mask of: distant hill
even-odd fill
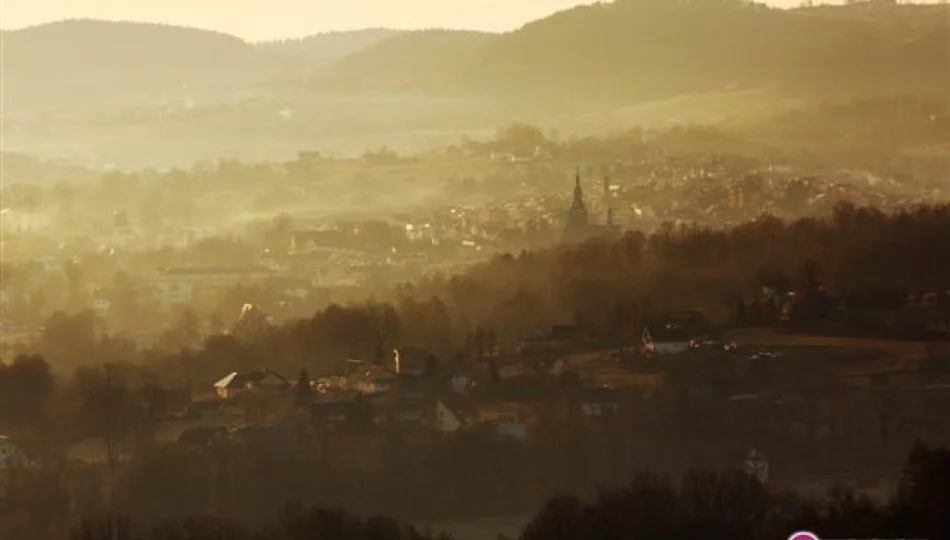
[[[946,99],[950,78],[950,6],[881,3],[779,10],[735,0],[619,0],[562,11],[503,34],[438,30],[404,32],[384,29],[320,34],[298,40],[253,44],[226,34],[170,26],[78,20],[3,32],[3,132],[6,149],[95,163],[178,164],[207,157],[282,158],[303,148],[322,147],[343,154],[382,144],[416,146],[460,132],[479,133],[516,120],[558,128],[565,132],[599,133],[610,128],[729,121],[771,116],[787,108],[896,95]]]
[[[303,64],[322,66],[339,60],[373,46],[384,40],[400,35],[404,31],[382,28],[320,33],[298,39],[291,39],[258,43],[256,47],[264,52]]]
[[[403,33],[386,39],[340,60],[335,67],[334,76],[347,81],[374,81],[400,86],[437,83],[446,76],[454,80],[459,77],[458,68],[469,64],[479,52],[497,38],[496,34],[471,31],[441,30],[425,30]]]
[[[576,100],[583,96],[610,96],[625,100],[743,87],[778,86],[789,92],[826,96],[903,92],[938,94],[947,90],[950,78],[950,7],[938,5],[889,5],[880,3],[781,10],[734,0],[694,0],[687,4],[662,0],[619,0],[615,2],[578,7],[551,15],[509,33],[465,42],[465,47],[447,46],[445,33],[410,34],[411,46],[395,37],[340,62],[339,73],[360,74],[381,86],[392,82],[393,72],[385,66],[413,66],[413,58],[424,58],[411,72],[418,86],[429,84],[430,79],[453,80],[455,90],[485,90],[505,94],[516,92],[540,96],[552,94]]]
[[[63,100],[80,100],[91,97],[106,99],[121,96],[154,96],[192,86],[211,84],[231,84],[245,81],[252,75],[262,75],[268,65],[254,48],[237,37],[210,31],[164,25],[86,20],[70,20],[17,30],[3,32],[3,66],[5,77],[5,105],[15,107],[29,103],[59,103]]]

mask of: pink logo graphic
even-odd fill
[[[820,540],[815,534],[808,532],[804,531],[800,531],[793,534],[789,537],[789,540]]]

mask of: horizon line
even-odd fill
[[[350,33],[366,31],[390,31],[404,33],[437,30],[486,33],[491,34],[503,34],[516,31],[531,23],[544,19],[566,10],[555,10],[545,15],[529,20],[492,28],[482,28],[449,24],[423,27],[389,26],[381,25],[359,26],[354,25],[318,30],[303,34],[294,34],[277,36],[247,37],[239,33],[216,29],[205,26],[171,22],[121,18],[87,17],[68,17],[18,26],[7,26],[3,24],[3,17],[0,15],[0,32],[18,32],[71,22],[90,22],[155,26],[195,30],[233,37],[249,44],[253,44],[306,39],[310,37],[340,33]],[[769,2],[761,2],[770,9],[786,11],[838,7],[848,7],[847,3],[838,0],[820,1],[812,5],[776,5]],[[912,0],[908,1],[896,0],[898,6],[933,6],[942,4],[941,0]],[[616,0],[600,1],[587,0],[575,6],[605,4],[611,4]],[[858,1],[858,4],[874,3],[873,0]]]
[[[305,39],[310,37],[343,33],[350,33],[374,31],[386,31],[407,33],[443,30],[448,31],[469,32],[491,34],[501,34],[514,31],[533,21],[526,22],[509,29],[482,29],[449,25],[443,26],[417,27],[379,26],[359,26],[345,27],[315,31],[309,34],[280,37],[260,38],[252,39],[243,37],[235,33],[200,26],[168,22],[88,17],[70,17],[33,24],[14,27],[0,26],[0,32],[18,32],[71,22],[83,22],[156,26],[200,31],[233,37],[248,43],[264,43],[276,41],[295,40]]]

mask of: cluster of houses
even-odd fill
[[[316,430],[395,430],[447,434],[467,429],[490,429],[507,436],[524,439],[533,425],[549,418],[596,417],[617,413],[623,403],[657,390],[663,383],[662,369],[631,370],[619,364],[615,351],[568,351],[563,347],[578,336],[576,328],[557,325],[541,336],[528,337],[518,353],[511,355],[492,354],[479,365],[438,369],[433,355],[424,349],[407,347],[394,350],[391,357],[381,365],[357,360],[349,360],[335,373],[315,378],[290,379],[271,369],[229,373],[213,384],[214,401],[204,406],[206,422],[183,432],[179,440],[183,442],[254,428],[304,424]],[[646,355],[678,354],[702,345],[700,341],[688,339],[689,333],[671,323],[653,330],[645,327],[640,352]],[[577,383],[568,392],[553,382],[568,376]],[[306,392],[297,387],[300,380],[310,380],[310,387]]]

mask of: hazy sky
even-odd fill
[[[505,30],[516,28],[526,22],[574,5],[592,3],[578,0],[0,0],[0,27],[17,28],[68,18],[88,18],[160,22],[218,30],[252,40],[300,36],[328,30],[341,30],[371,27],[416,28],[436,27]],[[796,5],[801,0],[766,0],[773,5]]]

